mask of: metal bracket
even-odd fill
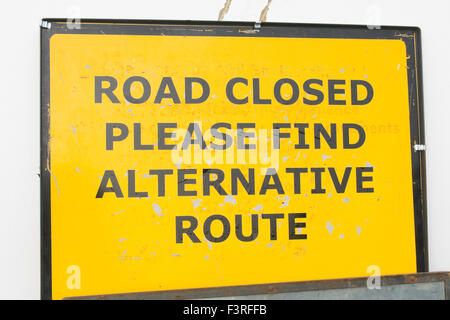
[[[261,23],[259,22],[255,22],[254,26],[254,30],[255,32],[259,32],[261,28]]]
[[[42,19],[40,26],[43,28],[47,29],[51,29],[51,23],[47,21],[43,20]]]
[[[414,146],[414,150],[417,151],[425,151],[426,149],[426,145],[422,144],[415,144]]]

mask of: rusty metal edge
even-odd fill
[[[353,278],[311,281],[262,284],[238,286],[204,288],[161,291],[144,292],[83,296],[64,298],[68,300],[167,300],[190,299],[212,298],[238,296],[296,292],[338,289],[345,289],[366,287],[368,278],[364,277],[361,278]],[[445,299],[450,301],[450,272],[433,272],[429,273],[423,273],[392,275],[381,276],[381,286],[407,284],[438,282],[444,282],[445,294]]]

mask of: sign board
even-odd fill
[[[395,27],[376,29],[359,26],[236,23],[139,21],[83,21],[75,28],[62,20],[47,20],[42,29],[41,171],[42,223],[42,297],[58,299],[68,297],[274,283],[369,276],[372,272],[386,275],[427,271],[423,132],[419,29]]]

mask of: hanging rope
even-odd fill
[[[226,1],[223,8],[220,10],[219,14],[218,21],[222,21],[226,13],[228,13],[232,0],[226,0]]]

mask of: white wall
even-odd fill
[[[128,0],[124,1],[104,0],[34,0],[3,1],[0,12],[1,35],[2,43],[0,54],[1,148],[0,195],[0,298],[14,298],[37,299],[40,295],[40,251],[39,200],[39,62],[39,19],[46,17],[67,17],[78,11],[83,18],[162,19],[216,20],[226,0]],[[450,101],[447,95],[450,91],[450,39],[447,28],[450,10],[450,0],[317,0],[313,1],[297,0],[272,0],[266,21],[316,23],[400,25],[418,26],[422,29],[426,136],[427,156],[428,211],[430,271],[450,270],[450,164],[450,141],[449,137]],[[233,0],[224,20],[257,21],[267,0]]]

